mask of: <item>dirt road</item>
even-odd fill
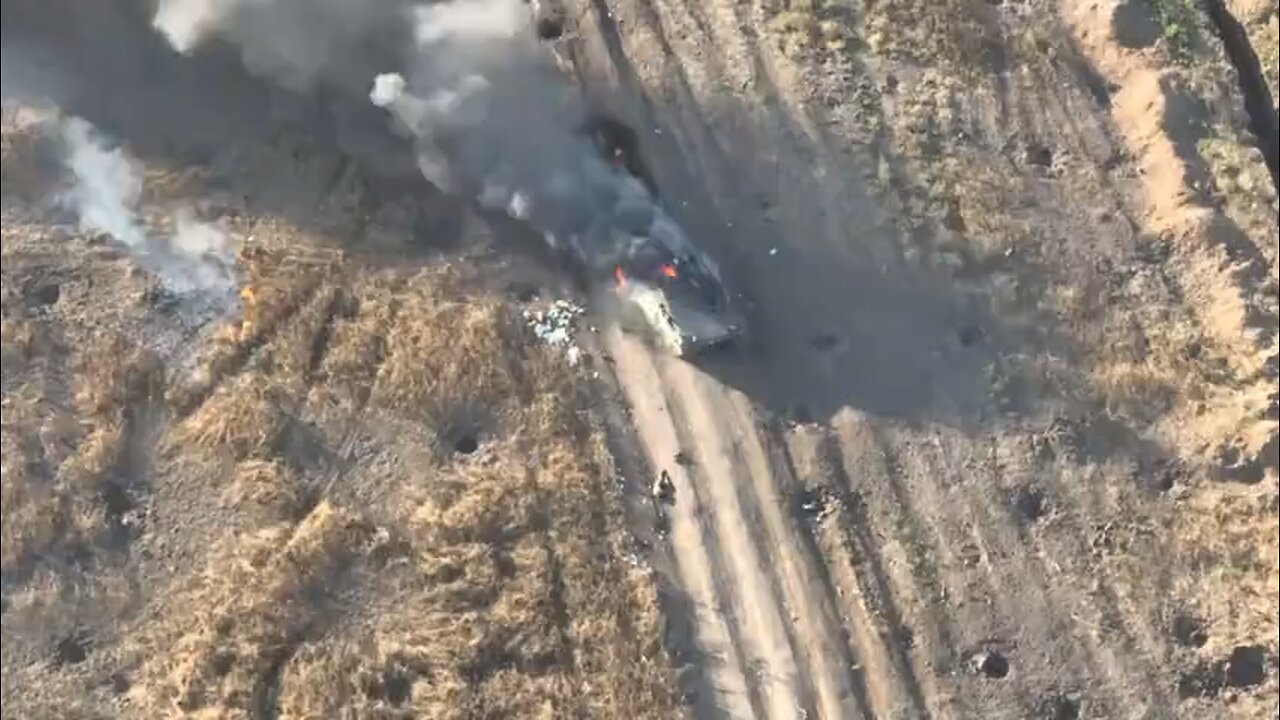
[[[691,637],[667,637],[701,717],[1213,717],[1224,711],[1217,689],[1198,684],[1214,647],[1186,649],[1170,629],[1175,617],[1192,616],[1238,638],[1243,628],[1200,617],[1216,605],[1161,548],[1183,501],[1225,471],[1167,444],[1205,429],[1162,435],[1154,407],[1116,410],[1111,386],[1090,371],[1122,357],[1127,339],[1110,327],[1121,317],[1155,346],[1162,322],[1188,322],[1233,344],[1244,327],[1214,312],[1212,293],[1230,294],[1274,320],[1274,196],[1260,155],[1250,155],[1265,207],[1248,225],[1204,230],[1204,222],[1236,223],[1194,195],[1195,137],[1179,136],[1194,98],[1167,89],[1178,77],[1149,53],[1127,52],[1116,38],[1130,30],[1125,9],[1105,4],[874,3],[581,2],[566,40],[590,96],[637,127],[663,196],[698,239],[714,249],[750,311],[754,337],[746,356],[687,363],[659,357],[620,334],[607,341],[651,472],[668,471],[677,487],[669,518],[670,582],[685,594],[667,613],[686,612]],[[1231,255],[1252,266],[1206,294],[1193,277],[1203,257],[1239,240]],[[1273,422],[1253,451],[1270,479],[1251,492],[1274,495]],[[1150,80],[1169,109],[1138,111],[1134,86]],[[1269,601],[1258,597],[1250,643],[1265,640]],[[1246,121],[1236,107],[1216,131],[1240,139]],[[1274,368],[1228,381],[1263,389],[1274,383]],[[1241,718],[1276,701],[1261,695],[1232,706]],[[1258,338],[1246,354],[1274,358],[1274,334]],[[1221,83],[1206,95],[1239,106],[1238,89]],[[1208,36],[1199,52],[1223,62]]]
[[[655,354],[629,336],[606,331],[599,356],[602,395],[577,397],[586,374],[539,363],[497,287],[529,262],[499,236],[521,233],[423,185],[410,155],[365,102],[279,93],[245,76],[234,53],[177,62],[136,17],[92,16],[53,43],[72,63],[53,83],[65,111],[83,114],[147,162],[147,188],[228,219],[230,231],[265,248],[250,284],[263,296],[246,332],[181,340],[208,365],[201,380],[160,352],[160,380],[127,364],[110,380],[164,396],[140,420],[104,401],[85,417],[64,386],[87,378],[49,336],[107,357],[155,354],[144,342],[79,343],[107,328],[155,329],[149,280],[92,238],[67,235],[64,253],[47,253],[45,219],[6,224],[6,439],[5,518],[29,549],[5,542],[5,711],[54,716],[68,697],[89,713],[143,717],[202,710],[242,717],[672,717],[674,682],[696,718],[1275,718],[1280,568],[1276,444],[1277,204],[1273,173],[1250,131],[1269,98],[1248,97],[1209,16],[1179,1],[981,0],[571,0],[559,45],[591,100],[640,131],[643,159],[676,218],[719,260],[751,323],[743,351],[686,362]],[[676,489],[671,504],[652,504],[649,484],[665,470]],[[48,512],[46,487],[88,530]],[[127,444],[119,463],[82,438]],[[182,462],[147,458],[152,433]],[[610,456],[591,418],[611,415]],[[37,208],[6,175],[6,200]],[[533,269],[520,282],[561,287]],[[633,557],[627,522],[649,555]],[[86,476],[83,455],[110,467]],[[110,505],[125,486],[129,512]],[[101,297],[140,298],[112,309]],[[614,462],[627,478],[615,497]],[[1247,28],[1266,34],[1261,11]]]

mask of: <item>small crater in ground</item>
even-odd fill
[[[811,520],[820,520],[825,514],[828,507],[827,499],[822,491],[802,488],[794,495],[794,510],[796,514]]]
[[[455,452],[465,455],[469,455],[475,452],[479,446],[478,436],[473,432],[468,432],[462,434],[455,439],[453,445]]]
[[[981,327],[975,324],[970,324],[962,327],[957,330],[957,338],[960,344],[964,347],[970,347],[982,341],[985,335]]]
[[[1225,679],[1227,685],[1238,688],[1249,687],[1261,684],[1265,680],[1266,672],[1266,652],[1261,646],[1238,646],[1234,648],[1225,665]]]
[[[89,646],[89,638],[81,632],[75,632],[59,640],[54,649],[54,662],[56,666],[73,665],[83,662],[87,657]]]
[[[122,695],[128,692],[132,686],[132,680],[128,672],[122,671],[117,671],[110,676],[108,683],[113,693],[117,695]]]
[[[60,285],[56,283],[45,283],[33,287],[28,293],[28,297],[29,303],[33,306],[48,306],[57,303],[60,298]]]
[[[1171,625],[1171,631],[1177,643],[1185,647],[1198,648],[1204,646],[1208,639],[1208,634],[1203,628],[1202,623],[1198,617],[1185,613],[1179,613],[1173,619]]]
[[[109,515],[118,518],[132,510],[134,506],[134,501],[128,492],[121,484],[114,482],[107,482],[102,486],[101,498]]]
[[[546,41],[558,39],[563,33],[563,23],[559,19],[553,18],[542,18],[537,21],[536,26],[538,37],[542,40]]]
[[[1066,695],[1058,694],[1044,698],[1037,704],[1035,717],[1044,720],[1077,720],[1080,716],[1080,701]]]
[[[988,650],[977,655],[972,659],[976,670],[986,677],[993,679],[1001,679],[1007,677],[1010,671],[1010,664],[1008,659],[1003,653],[993,650]]]
[[[226,650],[221,650],[214,653],[210,661],[211,669],[215,676],[220,677],[226,676],[231,671],[235,664],[236,656],[234,652]]]
[[[1026,162],[1032,165],[1043,167],[1048,167],[1052,165],[1053,157],[1052,149],[1042,144],[1036,143],[1030,143],[1025,149],[1025,156]]]
[[[1149,10],[1148,4],[1137,0],[1128,0],[1117,5],[1112,16],[1112,30],[1117,42],[1126,48],[1133,49],[1145,48],[1154,44],[1159,36],[1159,30]]]
[[[1208,662],[1203,662],[1180,676],[1177,686],[1177,691],[1180,698],[1185,699],[1216,696],[1221,690],[1223,686],[1223,674],[1218,663]]]
[[[1044,494],[1040,489],[1033,487],[1021,487],[1014,492],[1012,503],[1017,516],[1024,522],[1031,523],[1041,518],[1047,510]]]

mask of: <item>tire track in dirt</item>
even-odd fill
[[[673,416],[684,418],[686,450],[695,457],[697,478],[704,484],[712,506],[717,536],[730,550],[726,555],[730,584],[723,589],[742,620],[743,643],[750,655],[749,669],[761,686],[767,717],[792,717],[800,711],[814,712],[813,691],[806,681],[812,677],[803,648],[812,647],[812,638],[804,637],[804,644],[798,647],[788,617],[787,604],[797,613],[803,610],[792,585],[783,589],[776,573],[781,558],[768,556],[779,548],[777,543],[750,531],[771,525],[762,515],[777,515],[779,502],[759,495],[759,483],[746,487],[742,475],[758,478],[760,466],[742,458],[742,446],[754,436],[749,414],[743,417],[738,408],[729,408],[724,401],[731,399],[685,363],[662,358],[659,372],[672,397],[676,399]],[[771,481],[765,467],[764,482]]]
[[[701,513],[705,519],[709,537],[713,537],[724,572],[719,582],[722,601],[736,621],[748,677],[760,695],[759,714],[764,717],[794,717],[807,708],[808,687],[804,686],[801,668],[784,618],[786,614],[774,589],[774,579],[766,567],[757,538],[750,532],[754,507],[742,501],[738,478],[743,469],[735,462],[731,448],[737,439],[722,415],[716,414],[691,366],[660,356],[656,362],[683,449],[694,458]]]
[[[773,456],[770,432],[746,397],[737,393],[729,393],[721,404],[729,406],[721,417],[727,418],[738,438],[736,464],[749,470],[754,492],[750,497],[763,519],[762,551],[768,556],[783,590],[783,598],[791,612],[796,634],[801,642],[796,649],[816,693],[822,717],[853,717],[870,708],[865,678],[856,677],[852,670],[855,664],[822,562],[789,512],[795,506],[789,499],[798,483],[788,464]],[[795,598],[805,598],[807,602],[799,608],[793,604]],[[812,592],[816,587],[824,592]]]
[[[700,654],[710,660],[702,664],[712,698],[711,706],[736,718],[755,717],[759,701],[744,672],[743,652],[722,608],[714,571],[713,550],[705,538],[701,518],[703,510],[695,485],[682,465],[674,464],[668,470],[676,490],[677,503],[670,514],[670,541],[674,549],[673,558],[680,587],[687,593],[694,609],[695,640]],[[606,342],[616,361],[616,373],[626,392],[635,427],[651,468],[662,467],[682,448],[675,426],[670,417],[662,382],[652,358],[639,347],[637,341],[612,330]]]
[[[910,648],[914,643],[894,596],[885,564],[879,557],[880,544],[874,537],[863,494],[855,489],[846,472],[839,442],[828,429],[800,429],[778,444],[785,447],[796,478],[813,494],[835,499],[828,517],[815,519],[811,530],[815,551],[827,559],[828,594],[839,597],[846,612],[845,626],[862,654],[860,658],[866,677],[879,679],[868,683],[871,701],[877,710],[905,706],[918,716],[927,716],[920,671],[913,664]],[[864,475],[870,464],[863,461]]]

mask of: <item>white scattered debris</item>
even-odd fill
[[[575,342],[576,326],[577,321],[584,313],[584,308],[567,300],[561,299],[552,303],[550,307],[544,310],[527,309],[522,312],[524,318],[537,337],[548,344],[565,350],[566,358],[571,366],[577,366],[581,359],[582,351]]]
[[[769,249],[769,255],[772,256],[776,256],[778,253],[778,249],[776,247]]]

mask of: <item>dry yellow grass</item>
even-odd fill
[[[274,674],[324,610],[310,596],[323,587],[352,555],[361,553],[368,531],[355,517],[323,502],[296,525],[277,526],[233,541],[180,598],[185,611],[157,628],[180,633],[162,653],[151,652],[131,693],[137,708],[145,715],[162,716],[178,711],[213,717],[260,717],[272,701]]]
[[[661,643],[656,598],[647,574],[624,561],[626,534],[607,453],[568,368],[536,346],[502,300],[467,289],[456,273],[444,268],[377,270],[346,261],[337,253],[312,251],[300,232],[281,223],[254,222],[253,242],[239,260],[248,288],[240,313],[194,349],[189,371],[168,367],[125,336],[89,330],[105,307],[44,319],[82,349],[62,364],[39,324],[6,314],[5,356],[28,361],[5,387],[4,443],[4,571],[23,566],[42,578],[41,553],[71,545],[98,548],[112,524],[98,484],[127,458],[141,497],[163,522],[145,525],[136,541],[155,552],[174,545],[198,560],[143,569],[143,612],[133,616],[111,605],[122,642],[92,648],[128,687],[112,711],[123,717],[563,717],[567,716],[669,718],[679,713]],[[61,419],[45,444],[61,453],[51,478],[30,478],[24,458],[52,408]],[[43,689],[21,708],[34,717],[48,712],[63,683],[24,675]],[[388,462],[367,466],[345,450],[342,439],[354,433]],[[459,456],[443,441],[459,431],[483,433],[476,453]],[[117,579],[116,570],[88,568],[104,580]],[[60,608],[54,589],[42,601]],[[71,380],[62,392],[52,378]],[[183,535],[210,526],[213,534]]]
[[[194,413],[177,426],[169,441],[171,446],[178,448],[194,446],[227,451],[238,460],[269,457],[278,451],[278,445],[288,427],[288,419],[282,407],[284,393],[273,380],[258,373],[249,372],[234,378],[229,383],[218,388]]]

